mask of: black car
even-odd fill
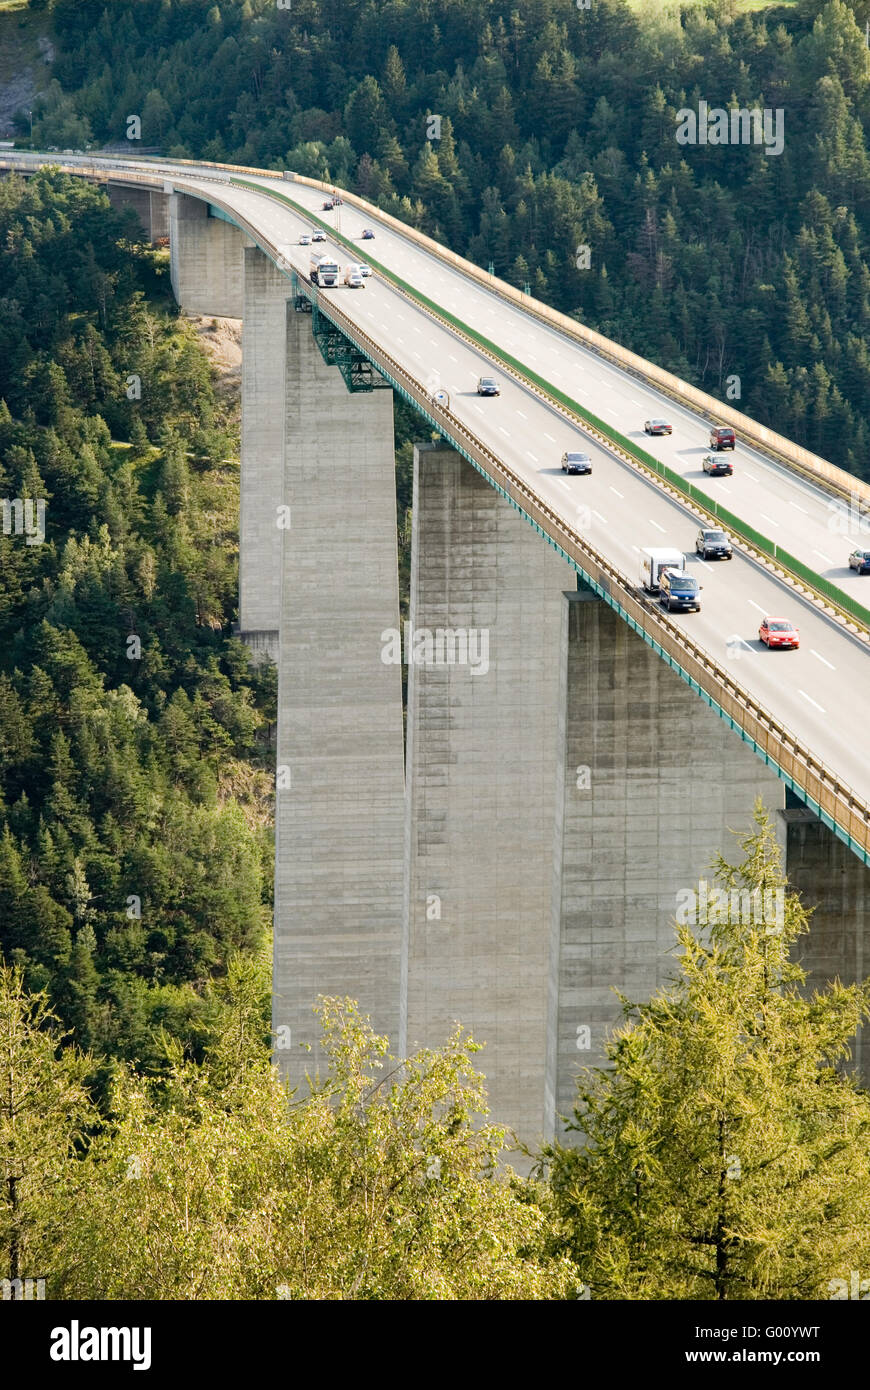
[[[374,239],[375,235],[372,229],[368,228],[364,228],[361,234],[361,239],[365,240],[369,240]]]
[[[670,611],[676,609],[682,611],[700,611],[701,605],[699,595],[701,587],[695,578],[684,571],[668,568],[661,571],[659,579],[659,601]]]
[[[477,386],[477,394],[480,396],[498,396],[500,393],[500,389],[495,378],[487,376],[479,378]]]
[[[733,464],[730,462],[712,455],[708,455],[704,458],[702,466],[705,473],[711,475],[722,475],[729,476],[733,474]]]
[[[695,551],[704,558],[732,559],[732,545],[725,532],[720,529],[703,528],[697,533]]]
[[[592,459],[587,453],[566,451],[562,457],[561,464],[562,470],[568,473],[591,474],[592,468]]]
[[[859,574],[865,574],[870,573],[870,550],[858,549],[849,554],[849,567],[858,571]]]

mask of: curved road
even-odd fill
[[[342,311],[429,391],[440,385],[450,392],[451,410],[497,456],[624,574],[636,578],[640,547],[671,544],[688,553],[690,569],[703,585],[701,613],[672,616],[718,663],[730,666],[736,679],[862,799],[870,803],[870,664],[865,644],[736,547],[732,562],[703,563],[693,555],[698,524],[690,509],[616,457],[476,349],[374,274],[360,291],[343,287],[319,292],[326,298],[339,295]],[[870,605],[870,583],[845,566],[849,551],[870,541],[858,528],[844,535],[844,519],[830,496],[758,452],[737,444],[733,479],[707,479],[699,467],[707,446],[708,422],[493,293],[399,234],[345,203],[337,213],[321,212],[321,191],[264,177],[262,193],[172,165],[51,156],[52,162],[144,170],[170,179],[175,189],[205,198],[245,219],[292,266],[308,276],[311,248],[298,246],[300,234],[312,231],[309,210],[357,240],[365,224],[375,227],[375,241],[358,241],[360,261],[368,249],[377,260],[632,439],[636,440],[810,566]],[[763,613],[787,616],[801,629],[801,649],[795,652],[768,652],[756,638]],[[558,461],[566,448],[581,448],[593,457],[592,476],[563,476]],[[674,424],[673,436],[649,440],[641,430],[645,418],[663,415]],[[479,375],[497,375],[502,395],[479,399],[474,388]],[[351,258],[340,242],[325,244],[343,266]],[[278,191],[296,205],[293,209],[269,195]]]

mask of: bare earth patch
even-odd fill
[[[239,395],[241,386],[242,344],[241,340],[242,324],[241,319],[220,318],[192,315],[186,315],[191,321],[200,340],[219,373],[218,390],[228,395]]]

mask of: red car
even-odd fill
[[[800,644],[799,631],[793,624],[784,618],[774,617],[765,617],[759,628],[759,639],[771,649],[775,647],[791,649],[797,649]]]
[[[710,432],[710,447],[718,451],[719,450],[729,448],[733,450],[736,445],[736,436],[733,427],[717,426],[712,426]]]

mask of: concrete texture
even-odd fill
[[[325,366],[312,336],[312,319],[291,309],[287,313],[284,494],[292,509],[292,529],[283,532],[283,582],[280,636],[273,1019],[276,1029],[290,1029],[291,1046],[277,1050],[278,1064],[296,1082],[321,1063],[320,1054],[299,1052],[299,1042],[317,1043],[318,1030],[312,1010],[317,994],[350,995],[396,1048],[399,1004],[404,775],[401,667],[382,662],[382,633],[399,622],[396,507],[392,391],[349,395],[338,369]]]
[[[110,179],[107,183],[107,193],[111,204],[115,209],[130,208],[137,214],[146,238],[153,243],[159,239],[170,236],[170,198],[162,192],[148,189],[137,185],[113,182]]]
[[[809,933],[797,941],[793,955],[808,973],[807,990],[822,990],[831,979],[838,978],[845,984],[863,981],[870,973],[870,870],[806,807],[789,809],[782,812],[787,848],[787,869],[791,887],[798,891],[805,906],[813,909]],[[870,1084],[870,1031],[865,1026],[859,1033],[852,1064],[861,1074],[865,1086]]]
[[[679,889],[697,889],[718,849],[733,863],[741,857],[736,832],[748,832],[757,796],[774,812],[784,805],[784,786],[757,757],[603,601],[584,591],[565,595],[562,649],[567,656],[565,737],[562,755],[563,838],[556,1036],[558,1113],[570,1116],[579,1068],[605,1064],[604,1036],[621,1018],[614,988],[636,1001],[645,1001],[676,973],[673,923]]]
[[[410,619],[416,629],[478,629],[489,633],[489,672],[474,674],[470,665],[410,665],[408,675],[405,976],[407,997],[402,1047],[441,1044],[459,1019],[486,1047],[476,1064],[485,1072],[492,1116],[534,1142],[552,1126],[552,1097],[547,1094],[547,1041],[553,959],[552,916],[557,799],[555,789],[561,682],[559,648],[564,588],[574,573],[462,457],[446,446],[429,444],[415,448]]]
[[[256,247],[243,250],[244,280],[244,307],[242,337],[242,387],[239,629],[244,641],[247,633],[274,633],[272,638],[252,637],[251,646],[259,657],[264,651],[277,660],[277,637],[280,621],[282,582],[282,532],[278,520],[286,521],[286,514],[279,514],[279,507],[291,504],[284,490],[284,408],[287,330],[287,306],[292,294],[291,281]]]
[[[170,272],[173,291],[178,304],[189,313],[235,318],[243,317],[243,273],[242,250],[254,244],[237,227],[221,219],[208,217],[208,203],[194,197],[174,192],[170,195]]]

